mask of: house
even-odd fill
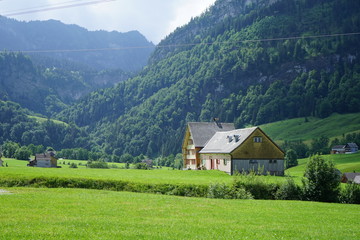
[[[253,127],[251,128],[239,129],[223,132],[217,132],[206,144],[204,148],[200,151],[201,165],[207,169],[217,169],[226,172],[231,175],[237,172],[247,172],[254,171],[263,174],[280,175],[278,176],[284,175],[284,152],[258,127]]]
[[[183,142],[182,149],[184,168],[189,169],[199,169],[201,166],[200,155],[200,151],[214,134],[217,132],[230,131],[235,129],[234,123],[221,123],[214,119],[214,122],[189,122],[186,129],[185,136]]]
[[[343,154],[356,153],[358,151],[358,147],[356,143],[348,143],[344,145],[337,145],[333,146],[331,150],[331,154]]]
[[[348,173],[344,173],[341,178],[341,182],[344,183],[350,183],[354,182],[360,184],[360,173],[352,172]]]
[[[37,167],[52,168],[57,168],[57,160],[58,160],[55,156],[56,152],[52,149],[48,149],[46,153],[39,154],[35,154],[35,159],[31,160],[30,161],[28,165],[29,166]]]

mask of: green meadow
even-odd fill
[[[360,230],[358,220],[360,205],[320,203],[314,202],[249,200],[230,200],[180,197],[163,195],[76,189],[14,188],[9,188],[10,194],[0,194],[0,225],[1,239],[139,239],[327,239],[360,239]]]
[[[322,119],[313,117],[303,118],[297,118],[261,125],[261,129],[265,131],[272,139],[278,143],[281,143],[285,140],[302,140],[308,143],[313,139],[321,136],[325,136],[331,139],[336,137],[341,138],[345,134],[359,132],[360,126],[360,113],[355,113],[351,114],[333,114],[326,118]]]
[[[360,172],[360,151],[359,153],[353,154],[335,154],[323,155],[324,158],[332,161],[335,163],[335,167],[341,171],[342,173],[347,172]],[[299,159],[298,162],[298,166],[290,168],[291,169],[286,170],[286,174],[296,177],[302,177],[305,170],[306,164],[308,160],[308,158],[303,158],[305,159]]]

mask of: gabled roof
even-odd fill
[[[51,159],[51,155],[48,153],[44,153],[40,154],[36,154],[35,157],[36,160],[49,160]]]
[[[214,134],[218,132],[230,131],[235,129],[235,127],[233,123],[228,123],[208,122],[191,122],[187,124],[191,135],[192,136],[195,147],[204,147],[205,145]]]
[[[351,173],[347,172],[349,173],[344,173],[345,178],[346,176],[347,181],[352,181],[350,182],[354,181],[355,177],[360,176],[360,173],[349,172]]]
[[[358,145],[355,143],[347,143],[347,146],[351,148],[358,148]]]
[[[346,145],[336,145],[331,148],[333,149],[344,149]]]
[[[222,132],[218,132],[210,139],[206,145],[200,152],[201,153],[230,153],[233,151],[243,143],[257,128],[258,127],[254,127],[250,128],[238,129],[232,131]]]

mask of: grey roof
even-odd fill
[[[210,139],[206,145],[200,152],[201,153],[230,153],[242,144],[257,128],[258,127],[253,127],[251,128],[237,129],[232,131],[222,132],[218,132]]]
[[[51,159],[51,155],[47,153],[44,153],[40,154],[36,154],[35,156],[36,160],[50,160]]]
[[[193,139],[193,140],[195,147],[204,147],[205,145],[213,135],[217,132],[226,131],[230,131],[235,129],[235,127],[233,123],[227,123],[207,122],[191,122],[189,123],[188,124],[189,130]]]
[[[358,145],[355,143],[347,143],[347,146],[351,148],[358,148]]]
[[[344,173],[344,174],[348,181],[354,181],[355,177],[360,176],[360,173],[348,172],[349,173]]]
[[[336,145],[331,148],[333,149],[344,149],[346,145]]]

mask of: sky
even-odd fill
[[[125,32],[137,30],[144,35],[147,39],[155,44],[179,27],[184,25],[190,21],[191,17],[195,17],[201,14],[215,2],[215,0],[71,0],[0,0],[0,14],[7,17],[25,21],[55,19],[67,24],[75,24],[90,30],[101,30]]]

